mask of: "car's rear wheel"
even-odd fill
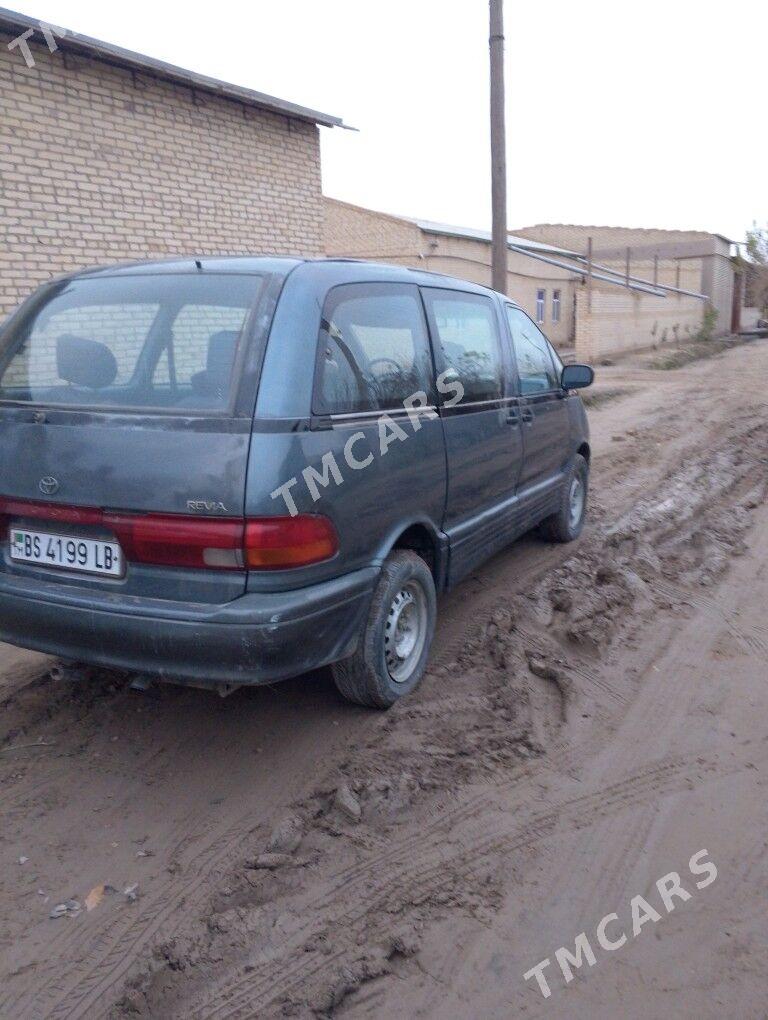
[[[576,455],[563,485],[558,512],[541,523],[540,530],[542,536],[552,541],[564,543],[574,541],[582,532],[586,516],[589,485],[589,464],[583,456]]]
[[[434,581],[430,569],[423,559],[410,550],[396,550],[385,561],[372,601],[366,625],[357,650],[352,657],[333,665],[332,670],[335,682],[342,695],[352,702],[369,707],[387,708],[414,689],[423,678],[434,632],[436,616],[436,598]]]

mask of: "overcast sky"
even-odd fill
[[[765,129],[768,2],[739,0],[716,4],[689,0],[534,0],[507,0],[505,12],[509,202],[510,228],[544,221],[709,230],[740,240],[753,220],[768,221],[768,134]],[[322,129],[324,190],[328,195],[385,211],[480,228],[490,225],[487,23],[487,0],[259,0],[209,3],[83,0],[2,0],[23,13],[223,79],[340,116],[360,133]]]

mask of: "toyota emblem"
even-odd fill
[[[47,476],[40,480],[39,487],[40,491],[45,495],[54,495],[59,489],[59,482],[54,478],[50,476]]]

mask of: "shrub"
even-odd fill
[[[718,311],[708,304],[703,316],[702,324],[694,337],[696,341],[709,342],[713,339],[714,331],[718,317]]]

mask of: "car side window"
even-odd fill
[[[493,400],[503,397],[503,362],[495,308],[492,300],[482,295],[456,291],[425,288],[423,293],[432,318],[435,337],[441,348],[445,370],[450,374],[445,378],[459,380],[464,388],[463,403]]]
[[[430,402],[434,402],[433,364],[423,309],[416,286],[366,283],[337,286],[329,292],[323,309],[319,340],[314,406],[314,413],[334,414],[391,410],[402,406],[407,398],[420,391],[427,393]]]
[[[521,395],[526,396],[549,392],[560,388],[560,374],[555,367],[549,343],[546,338],[532,321],[521,309],[508,305],[506,310],[513,342]]]

